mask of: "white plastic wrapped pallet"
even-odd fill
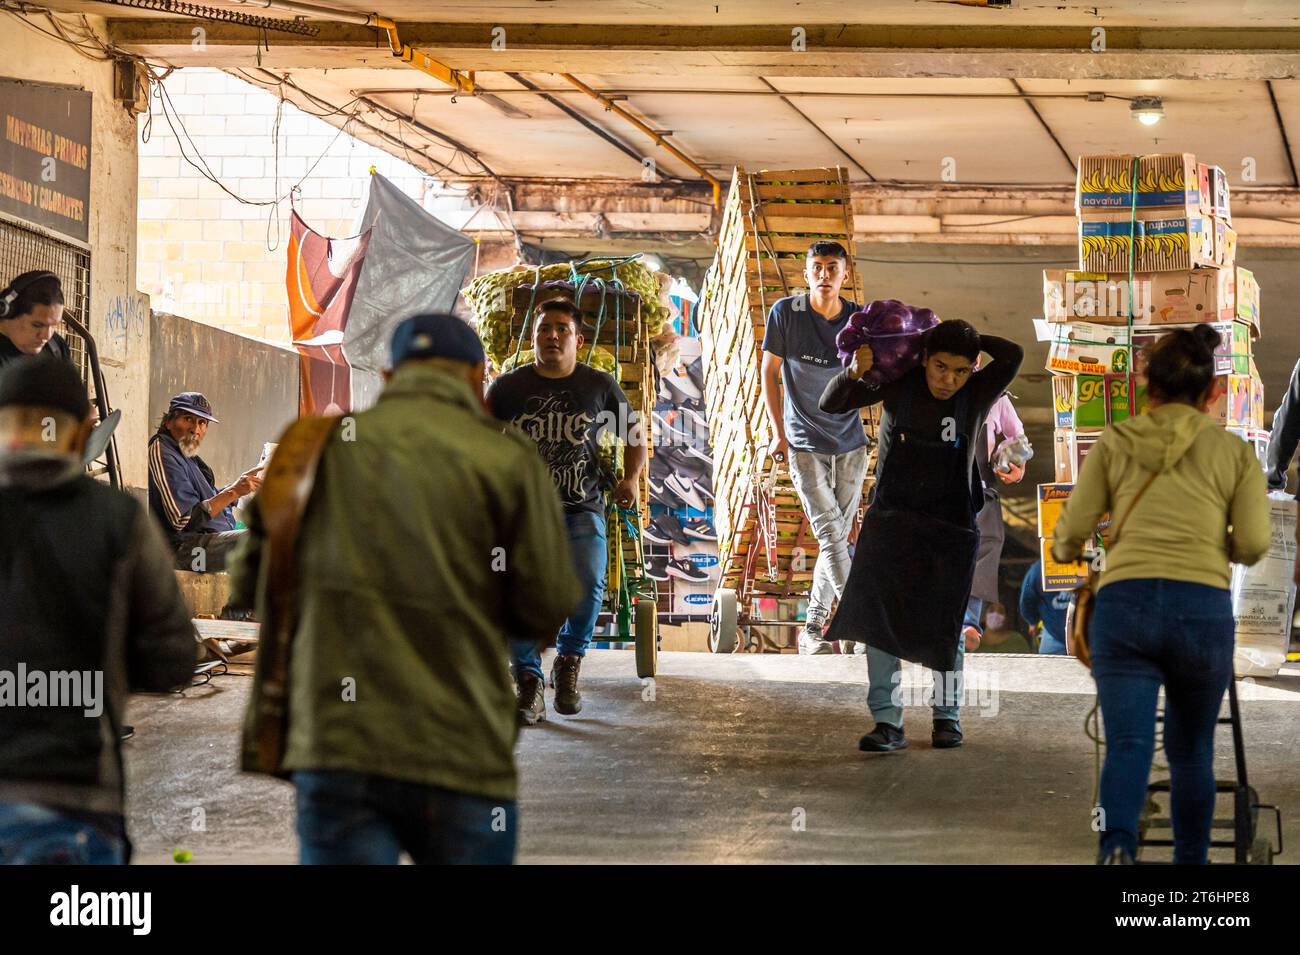
[[[1296,594],[1295,583],[1297,501],[1281,491],[1269,494],[1271,534],[1270,548],[1266,556],[1253,566],[1233,565],[1231,594],[1236,626],[1235,672],[1239,676],[1276,676],[1284,661],[1289,647]]]

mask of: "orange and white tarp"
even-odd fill
[[[331,239],[312,230],[297,213],[292,212],[286,279],[289,305],[289,318],[292,341],[300,356],[300,415],[342,414],[352,410],[352,370],[343,350],[343,342],[352,301],[370,239],[370,230],[349,239]]]

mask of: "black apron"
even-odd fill
[[[911,391],[901,398],[886,461],[882,462],[872,505],[867,511],[840,604],[826,635],[827,640],[853,640],[938,671],[951,671],[955,668],[957,645],[973,577],[978,540],[974,522],[976,509],[968,449],[971,434],[959,433],[953,443],[925,437],[911,430]],[[955,419],[966,427],[967,398],[958,392]]]

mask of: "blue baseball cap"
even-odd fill
[[[214,423],[220,423],[213,415],[211,404],[203,394],[198,392],[184,392],[174,396],[170,401],[167,413],[188,413]]]
[[[407,319],[398,325],[392,336],[390,354],[392,368],[407,360],[436,357],[441,357],[476,365],[485,361],[484,349],[475,331],[464,321],[452,315],[442,314],[420,314]]]

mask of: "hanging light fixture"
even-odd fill
[[[1130,106],[1131,116],[1144,125],[1151,126],[1156,124],[1162,120],[1164,116],[1163,104],[1160,97],[1152,96],[1140,96],[1133,99]]]

